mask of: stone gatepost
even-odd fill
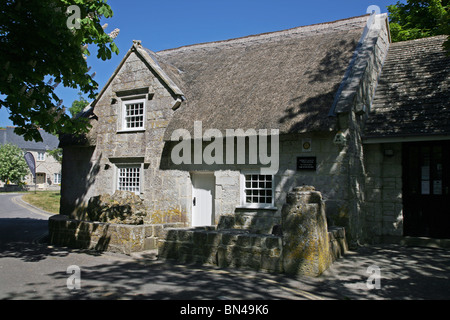
[[[282,209],[283,251],[283,265],[285,273],[293,275],[297,275],[318,276],[330,266],[332,262],[329,247],[329,243],[324,200],[323,202],[321,192],[315,191],[314,187],[309,186],[295,187],[287,196],[287,200]]]

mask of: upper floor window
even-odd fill
[[[45,152],[37,152],[37,161],[45,161]]]
[[[122,122],[122,130],[127,131],[142,130],[144,129],[145,109],[145,99],[141,99],[137,100],[133,100],[123,101]]]

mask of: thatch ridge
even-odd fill
[[[160,56],[176,51],[188,49],[200,49],[209,46],[213,46],[230,43],[248,42],[254,40],[259,40],[264,39],[268,40],[272,37],[279,37],[283,35],[286,36],[294,34],[297,36],[301,35],[306,36],[310,36],[312,32],[317,33],[319,30],[322,34],[327,31],[332,32],[336,30],[331,28],[336,25],[347,26],[354,26],[355,24],[359,25],[361,22],[366,23],[369,14],[337,20],[329,22],[325,22],[309,25],[295,27],[277,31],[266,32],[258,34],[254,34],[235,38],[206,42],[191,44],[178,47],[166,49],[153,53]]]

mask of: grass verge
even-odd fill
[[[52,213],[58,214],[60,206],[60,192],[50,191],[39,191],[35,193],[31,191],[23,195],[22,200],[36,207],[46,211]]]

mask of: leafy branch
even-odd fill
[[[65,87],[77,89],[87,95],[91,99],[95,99],[99,85],[93,80],[94,74],[89,74],[89,69],[85,57],[90,54],[87,46],[94,44],[97,48],[97,58],[104,60],[110,59],[113,53],[118,54],[118,48],[114,42],[118,29],[109,34],[105,30],[105,25],[101,25],[100,19],[112,17],[113,11],[105,0],[1,0],[0,7],[0,106],[10,110],[10,118],[16,127],[15,132],[23,136],[27,140],[43,141],[37,128],[41,128],[50,133],[83,133],[89,130],[88,122],[70,117],[67,113],[62,101],[54,91],[61,82]],[[72,18],[66,9],[73,4],[79,9],[79,18],[75,17],[79,23],[79,28],[68,28],[68,20]]]

